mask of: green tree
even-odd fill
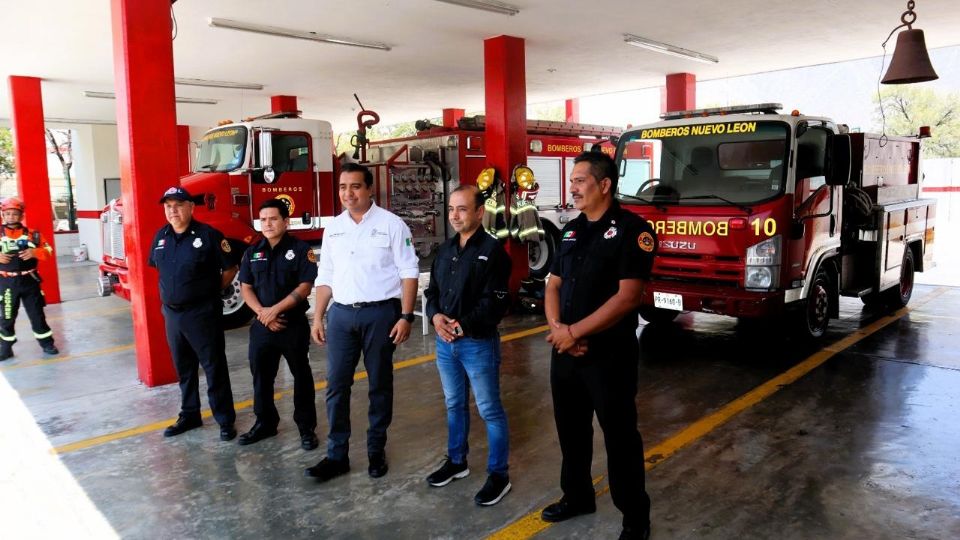
[[[942,93],[929,88],[912,85],[898,85],[884,88],[874,102],[879,105],[875,116],[877,132],[883,129],[885,123],[886,133],[891,135],[910,136],[917,134],[921,126],[929,126],[931,130],[931,137],[924,140],[922,146],[923,157],[939,158],[960,157],[960,92]]]
[[[7,128],[0,128],[0,176],[11,176],[15,174],[14,153],[13,142],[11,130]]]
[[[71,170],[73,165],[72,146],[72,131],[68,129],[58,129],[54,130],[46,129],[47,143],[47,149],[49,153],[53,154],[57,157],[61,164],[66,187],[66,201],[68,225],[70,231],[77,229],[76,220],[76,215],[71,174]]]

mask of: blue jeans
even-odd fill
[[[470,414],[468,408],[470,390],[472,386],[480,416],[486,424],[489,449],[487,472],[507,475],[508,463],[509,436],[506,415],[500,399],[499,381],[501,356],[499,335],[488,339],[460,338],[449,344],[438,338],[436,342],[436,361],[442,384],[447,412],[448,436],[448,456],[453,463],[464,463],[467,457]]]

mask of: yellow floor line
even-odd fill
[[[176,421],[176,417],[174,417],[112,433],[107,434],[59,446],[52,449],[53,454],[64,454],[100,445],[109,442],[132,437],[163,429]],[[435,354],[428,354],[396,362],[394,366],[394,371],[426,363],[435,359]],[[508,334],[501,337],[502,343],[544,332],[548,329],[547,324],[529,329]],[[246,400],[234,403],[234,408],[238,411],[253,407],[253,400]],[[274,398],[278,400],[293,393],[292,388],[275,393]],[[317,391],[327,388],[327,381],[323,380],[314,385]],[[361,380],[367,378],[367,374],[364,370],[355,374],[355,380]],[[201,414],[204,419],[212,418],[212,412],[208,409],[204,409]]]
[[[83,318],[101,315],[105,315],[124,312],[130,313],[130,307],[127,306],[108,309],[103,309],[89,310],[70,312],[63,312],[59,314],[46,317],[47,321],[61,320],[66,318],[85,317]]]
[[[108,348],[60,356],[56,356],[43,359],[38,359],[30,360],[8,365],[0,366],[0,372],[5,372],[24,368],[42,366],[65,362],[80,358],[111,354],[117,352],[133,349],[135,344],[127,344]]]
[[[645,452],[645,469],[649,470],[671,457],[681,449],[699,440],[740,413],[759,403],[807,374],[834,356],[875,333],[950,289],[941,286],[910,307],[903,308],[878,320],[823,348],[792,368],[734,400],[715,412],[702,418]],[[553,524],[539,519],[543,508],[539,508],[487,537],[487,540],[526,539],[538,534]],[[609,492],[610,487],[606,486],[597,491],[597,497]]]

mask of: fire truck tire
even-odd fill
[[[252,319],[254,314],[252,310],[246,306],[240,294],[240,284],[238,276],[235,276],[233,282],[224,289],[221,294],[223,303],[223,324],[225,329],[231,329],[241,327],[247,323]]]
[[[102,275],[98,278],[97,287],[97,292],[99,296],[103,297],[110,296],[113,291],[113,284],[110,276],[106,275]]]
[[[831,303],[836,301],[836,296],[833,291],[833,281],[825,267],[821,266],[818,270],[810,287],[806,300],[801,302],[801,309],[796,311],[796,322],[794,327],[798,332],[800,339],[816,339],[821,337],[826,333],[832,308]]]
[[[899,309],[907,305],[912,295],[914,282],[915,263],[912,249],[908,246],[905,251],[901,266],[901,272],[899,285],[893,287],[883,292],[887,305],[894,310]]]
[[[679,311],[671,310],[649,306],[641,306],[639,309],[639,316],[649,323],[654,324],[663,324],[671,322],[681,313]]]
[[[553,261],[559,242],[560,231],[551,223],[545,220],[542,222],[544,230],[544,237],[539,243],[535,243],[528,244],[529,272],[529,277],[533,279],[544,279],[548,273]]]

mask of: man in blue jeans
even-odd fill
[[[469,390],[473,389],[479,412],[487,427],[489,451],[486,483],[473,499],[478,505],[489,506],[498,503],[511,489],[508,471],[508,431],[506,415],[501,403],[499,390],[500,344],[497,326],[508,308],[508,281],[511,270],[511,261],[501,244],[480,227],[484,211],[483,198],[476,186],[462,186],[451,192],[448,217],[457,234],[442,245],[432,265],[430,283],[425,293],[427,299],[426,314],[436,329],[436,361],[445,397],[448,429],[448,456],[440,468],[426,478],[430,486],[439,487],[469,475],[467,462],[469,426]]]

